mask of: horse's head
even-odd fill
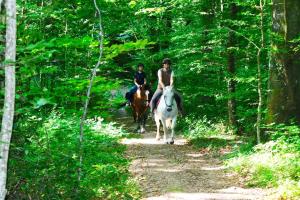
[[[165,103],[167,107],[167,111],[170,112],[171,112],[173,108],[174,98],[174,90],[173,86],[166,86],[163,90],[163,96]]]
[[[143,84],[142,86],[138,87],[137,92],[136,93],[139,98],[143,98],[141,97],[145,96],[145,90],[146,92],[145,87]]]
[[[139,87],[138,88],[136,92],[133,97],[134,101],[133,100],[133,104],[136,104],[136,102],[144,102],[142,103],[146,105],[147,103],[148,98],[149,100],[149,92],[144,85]]]

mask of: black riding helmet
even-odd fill
[[[137,66],[137,68],[142,67],[144,68],[144,64],[143,63],[139,63]]]

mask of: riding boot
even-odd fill
[[[184,116],[185,113],[182,105],[180,103],[178,106],[179,115],[182,116],[180,117]]]
[[[120,104],[119,107],[120,108],[127,106],[127,102],[128,104],[127,100],[126,102]]]
[[[151,106],[150,108],[150,116],[153,120],[154,118],[154,110]]]

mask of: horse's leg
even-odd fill
[[[141,133],[144,133],[145,132],[144,123],[144,116],[142,116],[140,120],[140,124],[139,122]]]
[[[162,120],[163,127],[164,133],[164,141],[167,145],[168,142],[167,141],[167,130],[168,132],[166,122],[165,120]]]
[[[160,140],[160,121],[157,115],[155,113],[155,120],[157,128],[156,140]]]
[[[141,117],[137,114],[136,113],[137,122],[136,120],[137,124],[137,130],[136,128],[137,132],[141,133],[140,125],[141,123],[141,118],[140,120]]]
[[[146,125],[147,117],[147,112],[145,112],[144,117],[143,125],[144,129],[146,129]]]
[[[146,132],[145,127],[146,120],[146,116],[147,115],[143,114],[140,126],[141,126],[141,133],[145,133]]]
[[[178,117],[174,117],[172,121],[171,130],[172,130],[171,133],[171,137],[170,144],[174,144],[174,141],[175,129],[177,118]]]
[[[134,122],[137,122],[137,116],[135,111],[134,109],[133,114]]]

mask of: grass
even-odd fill
[[[78,153],[78,145],[79,117],[65,115],[58,112],[52,112],[48,117],[38,116],[38,114],[28,116],[17,124],[15,135],[19,134],[18,138],[22,138],[22,141],[12,140],[8,185],[9,191],[8,199],[27,199],[28,196],[34,199],[62,199],[117,199],[132,200],[140,198],[140,193],[136,183],[131,177],[129,170],[129,161],[125,157],[126,146],[119,143],[119,139],[127,135],[122,129],[118,128],[112,123],[104,123],[101,117],[95,120],[87,120],[84,138],[83,149],[83,159],[81,179],[79,183],[77,177],[79,164]],[[19,184],[17,188],[14,185]]]
[[[300,197],[300,153],[294,149],[297,147],[287,143],[281,139],[277,139],[276,141],[270,141],[264,144],[256,145],[252,151],[236,154],[226,161],[226,164],[233,170],[240,174],[245,178],[247,185],[251,187],[253,186],[267,188],[275,188],[277,191],[277,196],[283,199],[296,199]],[[290,146],[287,148],[285,147]]]

